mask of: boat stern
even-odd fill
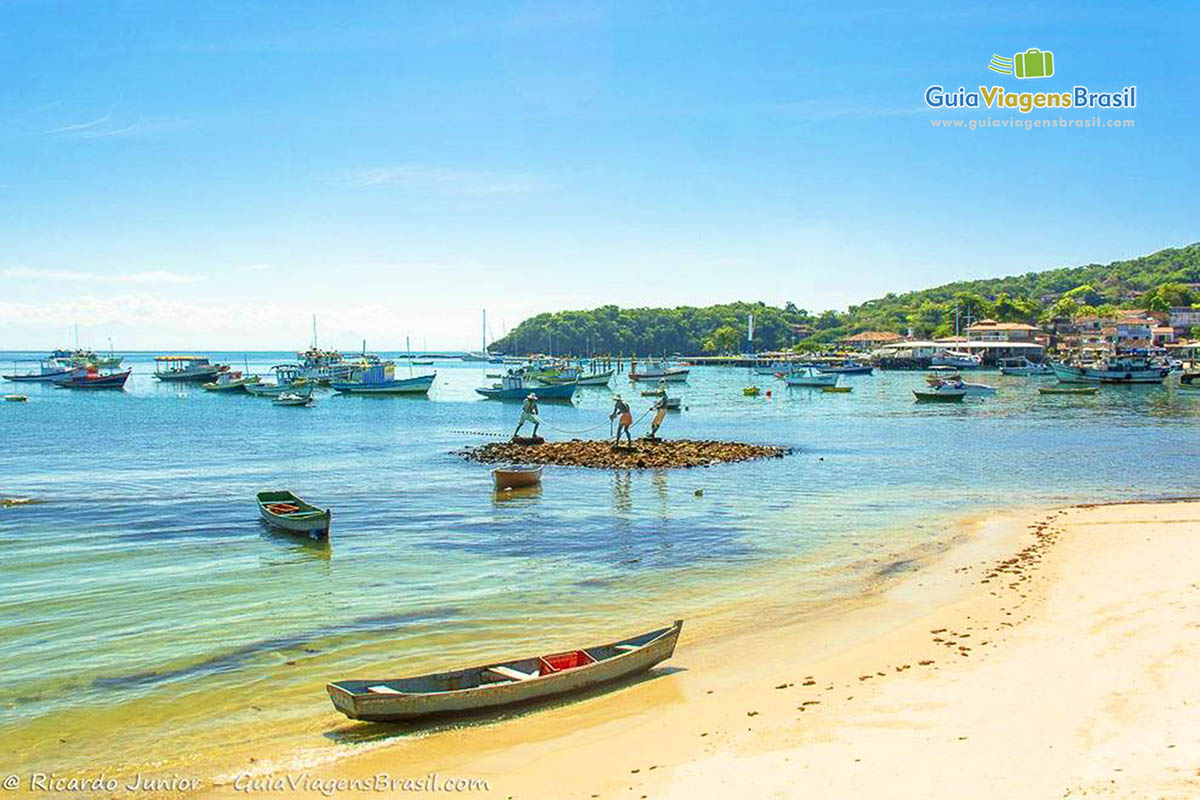
[[[352,719],[358,719],[358,710],[354,694],[336,683],[328,683],[326,687],[327,692],[335,708],[348,717]]]

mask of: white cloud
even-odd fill
[[[406,187],[439,194],[473,196],[534,193],[546,189],[544,182],[535,176],[519,173],[501,173],[486,171],[456,169],[417,164],[402,164],[397,165],[345,170],[334,179],[342,185],[359,188],[388,185]]]
[[[134,272],[109,274],[58,269],[38,269],[27,267],[7,268],[0,273],[4,278],[54,281],[123,284],[160,285],[179,285],[199,282],[202,277],[161,270],[149,270]]]
[[[102,117],[86,122],[62,126],[48,130],[46,133],[51,135],[56,134],[64,134],[77,133],[91,130],[106,124],[111,120],[112,116],[111,111]]]
[[[119,124],[113,123],[113,116],[111,112],[102,117],[86,122],[62,126],[45,131],[46,135],[62,138],[92,139],[101,138],[127,137],[168,132],[188,128],[192,123],[188,120],[170,117],[139,117],[130,122]]]

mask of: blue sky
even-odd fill
[[[740,299],[823,309],[944,282],[1135,256],[1198,240],[1196,35],[1200,12],[1194,4],[886,3],[847,10],[816,3],[381,3],[73,2],[0,0],[0,349],[47,348],[66,342],[73,321],[91,345],[132,349],[289,348],[305,345],[315,312],[326,344],[393,350],[410,334],[416,347],[476,347],[480,309],[486,306],[494,335],[539,311],[596,306],[705,304]],[[934,83],[951,88],[999,84],[1012,91],[1116,90],[1137,84],[1138,108],[1101,116],[1136,120],[1134,129],[933,130],[932,118],[1019,117],[1011,111],[931,112],[922,95]],[[1033,46],[1055,52],[1055,77],[1022,81],[986,70],[991,54],[1010,55]]]

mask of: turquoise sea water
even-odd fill
[[[28,404],[0,403],[0,497],[29,496],[44,502],[0,511],[0,732],[16,768],[130,769],[204,762],[220,752],[285,741],[301,748],[337,747],[327,733],[341,723],[324,698],[323,682],[344,677],[388,677],[620,635],[739,603],[802,604],[854,593],[888,554],[947,535],[954,515],[1024,505],[1193,493],[1200,399],[1175,387],[1105,387],[1094,397],[1042,397],[1034,388],[1045,381],[982,372],[977,379],[1000,387],[997,396],[953,406],[916,406],[910,390],[923,382],[920,372],[842,378],[852,395],[793,388],[742,369],[698,368],[678,389],[686,410],[668,417],[663,435],[776,443],[798,449],[790,458],[663,473],[547,468],[541,492],[514,498],[494,496],[487,467],[466,462],[454,450],[492,440],[475,432],[511,433],[520,406],[483,400],[472,391],[500,366],[440,361],[430,398],[345,397],[323,391],[314,408],[281,408],[251,396],[206,393],[197,386],[157,383],[149,354],[126,358],[136,371],[124,392],[76,392],[35,384],[4,384],[4,391],[29,394]],[[283,486],[335,511],[331,542],[322,546],[271,532],[257,520],[254,492]],[[543,404],[543,417],[557,429],[607,431],[612,390],[587,388],[574,406]],[[261,371],[292,356],[286,353],[209,353],[216,360]],[[633,400],[636,416],[650,404],[619,375],[612,386]],[[747,399],[740,390],[751,381],[774,395]],[[786,568],[787,588],[755,576]],[[0,363],[31,357],[38,354],[4,354]]]

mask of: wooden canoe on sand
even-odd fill
[[[371,721],[394,721],[489,709],[543,698],[579,692],[646,671],[672,656],[683,622],[677,619],[672,625],[618,641],[573,651],[513,660],[448,672],[389,680],[348,680],[327,684],[327,691],[336,709],[352,719]]]

